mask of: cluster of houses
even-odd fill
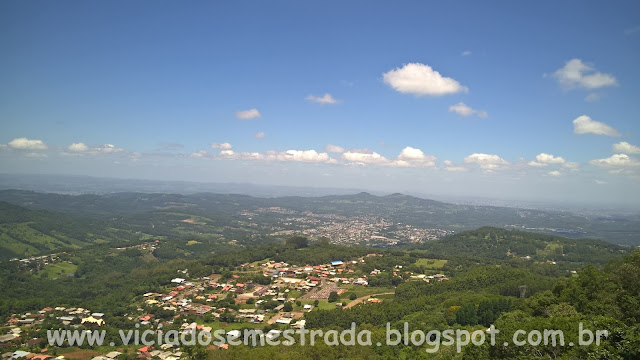
[[[126,316],[128,320],[142,326],[157,327],[161,324],[166,325],[179,324],[179,332],[186,334],[202,331],[212,332],[212,328],[206,324],[216,318],[224,322],[236,321],[251,324],[274,324],[299,328],[305,326],[304,313],[315,309],[308,301],[327,299],[330,291],[345,290],[344,285],[368,286],[370,279],[382,272],[377,269],[363,273],[360,267],[368,257],[383,256],[373,253],[351,261],[335,260],[323,265],[292,265],[284,262],[268,261],[258,265],[246,263],[240,266],[240,270],[222,281],[220,274],[197,278],[190,278],[187,269],[178,271],[178,276],[170,280],[170,285],[157,292],[148,292],[142,295],[136,311]],[[46,319],[59,321],[60,325],[78,328],[93,328],[106,326],[104,314],[81,308],[48,307],[38,311],[8,318],[9,333],[0,334],[0,348],[31,348],[45,339],[22,339],[23,328],[42,324]],[[180,359],[180,348],[172,348],[172,344],[164,344],[158,348],[144,347],[137,349],[138,358],[169,360]],[[3,359],[40,359],[53,358],[49,355],[17,351],[3,354]],[[444,274],[427,275],[421,274],[411,274],[411,278],[428,282],[448,280]],[[270,280],[268,285],[257,284],[247,279],[260,274]],[[99,360],[116,359],[121,355],[117,350],[94,358]],[[204,326],[193,321],[191,316],[198,318],[208,317]],[[165,315],[156,316],[155,307],[164,310]],[[265,336],[277,336],[280,330],[274,329]],[[297,311],[291,311],[292,305],[284,305],[297,302]],[[376,298],[369,298],[366,303],[381,302]],[[402,270],[402,266],[394,268],[394,276]],[[166,314],[166,310],[175,313],[169,319]],[[228,305],[228,301],[234,302],[233,309]],[[304,304],[295,300],[307,300]],[[154,246],[150,243],[143,246]],[[271,306],[261,306],[267,303]]]
[[[449,278],[443,274],[428,275],[422,274],[415,274],[410,276],[410,279],[415,280],[420,280],[424,281],[428,283],[435,281],[442,281],[449,280]]]
[[[0,335],[0,348],[8,349],[16,347],[34,349],[46,344],[46,339],[39,337],[30,337],[25,335],[29,333],[29,330],[40,326],[47,320],[53,320],[61,326],[84,327],[100,327],[105,325],[104,314],[91,311],[83,308],[50,307],[46,307],[41,310],[36,312],[28,312],[19,316],[15,314],[9,317],[6,323],[9,332]],[[64,359],[64,356],[55,356],[46,354],[47,349],[43,348],[39,353],[20,350],[8,352],[2,354],[2,359],[25,359],[29,360],[50,359]]]
[[[347,262],[336,260],[326,264],[311,266],[312,265],[298,266],[280,262],[270,261],[261,265],[263,271],[263,275],[271,277],[277,283],[291,284],[298,289],[307,291],[319,285],[324,281],[331,281],[336,283],[360,285],[367,286],[368,282],[366,275],[359,277],[354,276],[355,272],[354,267],[357,265],[365,262],[364,258],[361,258]],[[372,272],[369,275],[375,276],[377,274]],[[367,256],[377,256],[377,254],[371,254]]]

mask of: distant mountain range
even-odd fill
[[[73,248],[90,243],[110,241],[116,239],[136,239],[140,233],[160,234],[158,226],[166,226],[168,236],[172,236],[170,217],[198,216],[207,218],[210,227],[202,227],[201,232],[208,232],[222,223],[227,228],[242,228],[238,224],[246,219],[239,215],[241,211],[254,211],[259,208],[278,207],[299,212],[308,211],[319,214],[332,214],[350,217],[355,216],[371,215],[422,228],[436,228],[461,231],[490,226],[501,228],[523,230],[575,238],[593,238],[624,245],[640,245],[640,217],[586,217],[567,212],[555,212],[504,207],[461,205],[419,198],[398,193],[385,196],[378,196],[363,192],[350,195],[335,195],[312,197],[291,196],[272,198],[253,197],[246,195],[205,193],[193,194],[142,193],[128,192],[124,193],[71,195],[15,190],[1,190],[0,200],[5,202],[0,209],[0,246],[11,249],[11,255],[32,254],[60,248]]]

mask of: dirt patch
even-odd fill
[[[192,219],[183,219],[185,220],[181,220],[181,222],[187,223],[195,225],[206,225],[206,223],[204,222],[198,222]]]

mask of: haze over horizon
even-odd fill
[[[535,4],[493,2],[434,3],[410,2],[396,8],[368,2],[274,3],[253,2],[233,3],[193,2],[190,6],[164,1],[148,4],[117,1],[101,3],[71,2],[5,2],[0,5],[0,44],[8,55],[0,58],[0,131],[0,167],[3,173],[84,175],[117,178],[333,188],[582,204],[640,205],[640,124],[638,120],[640,85],[640,5],[636,2],[572,2]]]

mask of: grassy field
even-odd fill
[[[551,242],[546,245],[545,249],[541,250],[537,250],[537,255],[551,257],[559,252],[558,251],[558,250],[563,248],[563,245],[561,244]]]
[[[318,306],[313,309],[328,310],[335,309],[336,307],[335,303],[330,303],[326,300],[319,300],[319,302]],[[308,304],[313,305],[315,300],[301,300],[302,305]],[[294,310],[297,311],[302,311],[303,307],[298,308],[297,306],[294,306]]]
[[[77,266],[73,264],[65,262],[60,262],[58,263],[50,264],[44,267],[38,274],[45,274],[46,278],[51,279],[57,278],[71,274],[75,273],[77,269]]]
[[[40,232],[29,227],[29,223],[9,223],[0,225],[0,249],[6,249],[8,253],[12,253],[18,256],[28,256],[33,255],[63,247],[72,248],[76,248],[81,247],[77,244],[85,244],[75,240],[71,241],[67,244],[58,239]]]
[[[271,260],[268,258],[267,258],[263,260],[256,261],[250,264],[253,265],[255,267],[259,267],[260,265],[265,263]]]
[[[442,268],[447,262],[447,260],[440,259],[436,259],[420,258],[416,263],[416,265],[420,266],[424,266],[426,270],[427,269],[437,270]]]

